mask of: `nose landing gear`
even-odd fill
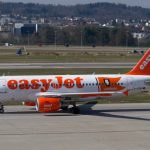
[[[0,113],[4,113],[4,105],[0,103]]]

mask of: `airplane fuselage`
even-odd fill
[[[138,75],[123,75],[117,74],[119,75],[56,75],[50,76],[52,75],[40,76],[2,76],[0,79],[0,100],[1,102],[9,100],[16,101],[36,101],[37,99],[36,93],[45,92],[69,93],[79,93],[81,102],[82,101],[89,100],[94,100],[98,98],[111,98],[121,96],[127,96],[131,94],[135,94],[146,90],[150,88],[150,86],[144,82],[150,80],[149,76],[142,75],[144,76]],[[107,94],[87,94],[90,93],[92,92],[107,92]],[[80,95],[80,93],[88,93],[86,94],[88,95]],[[112,94],[111,92],[116,92],[116,94]]]

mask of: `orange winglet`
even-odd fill
[[[129,95],[129,94],[128,90],[123,93],[123,94],[127,96]]]

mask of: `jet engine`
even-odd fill
[[[41,97],[37,99],[37,111],[38,111],[42,113],[47,113],[54,112],[58,111],[61,107],[61,105],[60,98],[49,98]]]

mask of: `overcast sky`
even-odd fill
[[[57,4],[70,5],[79,4],[83,3],[81,4],[87,3],[102,2],[108,2],[123,3],[129,5],[135,5],[145,7],[150,8],[150,0],[3,0],[1,1],[8,2],[26,2],[24,3],[32,2],[37,3],[52,4]]]

